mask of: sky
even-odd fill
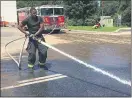
[[[16,1],[1,1],[1,16],[5,21],[12,22],[17,22],[17,12],[16,5]]]

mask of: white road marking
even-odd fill
[[[18,81],[18,83],[22,83],[35,81],[38,80],[50,78],[60,76],[62,76],[62,74],[56,74],[52,75],[41,77],[30,79],[26,80]]]
[[[56,80],[56,79],[61,79],[61,78],[64,78],[68,76],[62,75],[60,76],[60,75],[56,77],[52,77],[53,78],[43,79],[44,80],[32,81],[32,82],[23,83],[23,84],[16,84],[16,85],[8,86],[8,87],[3,87],[3,88],[1,88],[1,90],[13,89],[12,88],[22,87],[27,85],[31,85],[31,84],[37,84],[37,83],[41,83],[41,82],[47,82],[47,81]],[[51,76],[53,76],[53,75],[50,75],[49,77]],[[55,75],[54,75],[55,76]],[[20,81],[19,82],[20,82]]]
[[[1,57],[1,59],[12,59],[9,57]],[[18,58],[19,58],[19,56],[13,56],[11,57]],[[29,57],[27,56],[21,56],[24,57]]]
[[[92,65],[88,64],[85,62],[76,58],[75,57],[68,54],[50,45],[46,43],[41,41],[40,39],[39,41],[40,43],[58,52],[67,57],[68,57],[73,60],[89,68],[93,69],[97,72],[101,73],[111,78],[116,80],[121,83],[124,84],[131,86],[131,81],[130,80],[128,81],[118,77],[113,74],[99,68]]]

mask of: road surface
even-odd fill
[[[37,65],[37,60],[36,63],[35,68],[33,73],[28,72],[27,65],[27,61],[28,55],[26,51],[24,51],[22,63],[22,69],[23,70],[19,71],[17,66],[12,59],[9,58],[4,49],[5,44],[13,39],[18,38],[24,36],[17,29],[11,28],[2,28],[1,37],[1,92],[1,96],[34,96],[32,97],[41,96],[53,97],[57,96],[61,97],[66,96],[64,97],[75,96],[79,97],[82,96],[88,96],[92,97],[99,96],[105,96],[109,97],[118,96],[131,96],[131,86],[122,83],[112,78],[85,66],[74,61],[69,58],[62,55],[58,53],[51,49],[48,49],[48,53],[47,64],[48,70],[43,70],[39,69]],[[71,32],[69,33],[54,34],[46,36],[46,42],[59,49],[81,60],[86,62],[91,65],[101,69],[108,72],[113,75],[118,77],[123,80],[130,81],[131,79],[130,75],[131,69],[130,59],[131,49],[131,37],[130,32],[105,34],[107,33],[98,34],[77,32]],[[8,46],[8,50],[18,61],[18,56],[24,39],[23,39],[16,42],[12,43]],[[25,47],[26,49],[26,44]]]

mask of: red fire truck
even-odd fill
[[[5,19],[2,17],[0,17],[0,27],[7,27],[9,24],[9,22],[3,20]]]
[[[61,29],[65,28],[65,21],[64,10],[63,6],[53,5],[45,5],[41,6],[35,7],[37,10],[37,15],[42,17],[44,21],[44,25],[46,30],[49,31],[53,29],[56,31],[60,31]],[[26,8],[21,8],[17,10],[18,18],[18,23],[19,23],[29,15],[29,13],[30,7],[24,7]]]

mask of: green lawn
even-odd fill
[[[68,29],[73,30],[81,30],[94,31],[100,31],[107,32],[111,32],[115,31],[120,28],[124,28],[122,27],[102,27],[97,29],[93,29],[92,26],[68,26]]]

